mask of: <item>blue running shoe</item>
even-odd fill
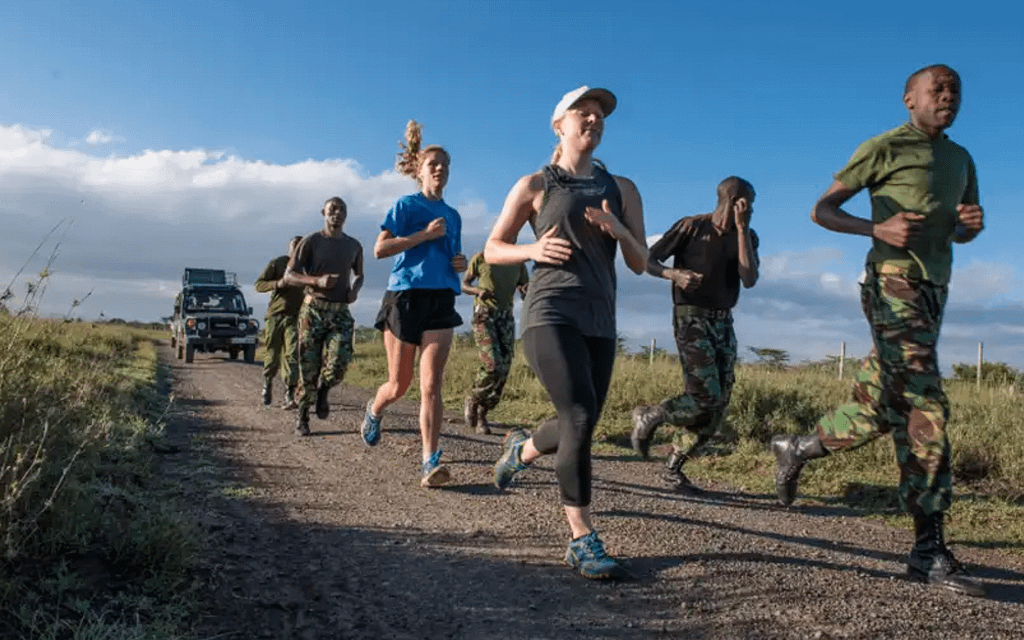
[[[374,446],[379,443],[381,432],[381,422],[382,416],[374,417],[371,410],[373,401],[372,398],[367,405],[363,423],[362,422],[360,433],[365,444],[369,446]]]
[[[522,461],[521,455],[524,444],[529,439],[530,435],[525,429],[517,428],[509,431],[505,437],[503,445],[504,450],[502,455],[494,465],[494,483],[497,488],[504,489],[508,487],[517,473],[529,467],[529,464]]]
[[[448,483],[451,479],[451,475],[447,467],[439,464],[440,458],[443,452],[439,449],[433,453],[428,461],[422,463],[422,474],[421,486],[426,487],[438,487]]]
[[[590,533],[570,541],[565,559],[567,564],[577,570],[580,575],[588,579],[605,580],[626,578],[629,574],[620,563],[606,553],[602,542],[597,535],[597,531],[591,531]]]

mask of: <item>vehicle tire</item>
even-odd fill
[[[237,360],[239,355],[239,349],[235,348],[231,348],[230,350],[229,348],[229,358],[232,360]]]
[[[180,340],[178,340],[177,345],[176,354],[178,359],[180,360],[184,358],[185,344]]]
[[[195,347],[191,344],[187,344],[185,347],[184,357],[186,363],[192,363],[194,359],[194,351]]]
[[[256,346],[254,345],[250,345],[245,348],[245,352],[244,359],[246,363],[250,364],[254,363],[255,358]]]

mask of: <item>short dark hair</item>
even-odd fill
[[[919,69],[910,75],[906,81],[904,94],[910,93],[913,88],[921,76],[932,71],[941,69],[947,71],[956,77],[959,82],[960,78],[959,74],[953,69],[947,65],[943,64],[933,64]]]
[[[325,210],[328,205],[333,202],[336,203],[347,213],[347,205],[341,197],[335,196],[326,200],[322,208],[322,211]]]
[[[722,204],[727,202],[731,199],[746,196],[752,199],[757,195],[751,183],[745,179],[735,176],[730,176],[721,181],[717,187],[718,203]]]

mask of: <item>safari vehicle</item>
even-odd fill
[[[182,278],[182,289],[175,299],[174,313],[171,320],[172,344],[178,358],[192,363],[196,351],[210,353],[221,351],[228,353],[230,359],[237,359],[241,352],[246,363],[254,363],[260,323],[252,317],[253,308],[247,305],[234,273],[213,269],[185,268]]]

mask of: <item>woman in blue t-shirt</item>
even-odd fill
[[[463,323],[455,308],[455,296],[462,292],[458,273],[467,269],[467,261],[461,250],[461,218],[458,212],[443,201],[442,196],[449,177],[450,156],[442,146],[431,145],[421,148],[421,126],[410,120],[406,132],[406,142],[396,161],[397,171],[417,180],[421,192],[400,198],[386,216],[374,247],[374,254],[378,259],[397,255],[375,325],[383,333],[388,362],[388,380],[379,387],[374,398],[368,403],[361,432],[364,442],[372,447],[379,442],[382,413],[386,407],[401,398],[411,384],[418,347],[420,355],[420,379],[421,401],[419,418],[422,443],[422,485],[428,487],[441,486],[450,480],[449,470],[440,463],[439,437],[443,410],[441,391],[443,373],[453,339],[453,328]]]

